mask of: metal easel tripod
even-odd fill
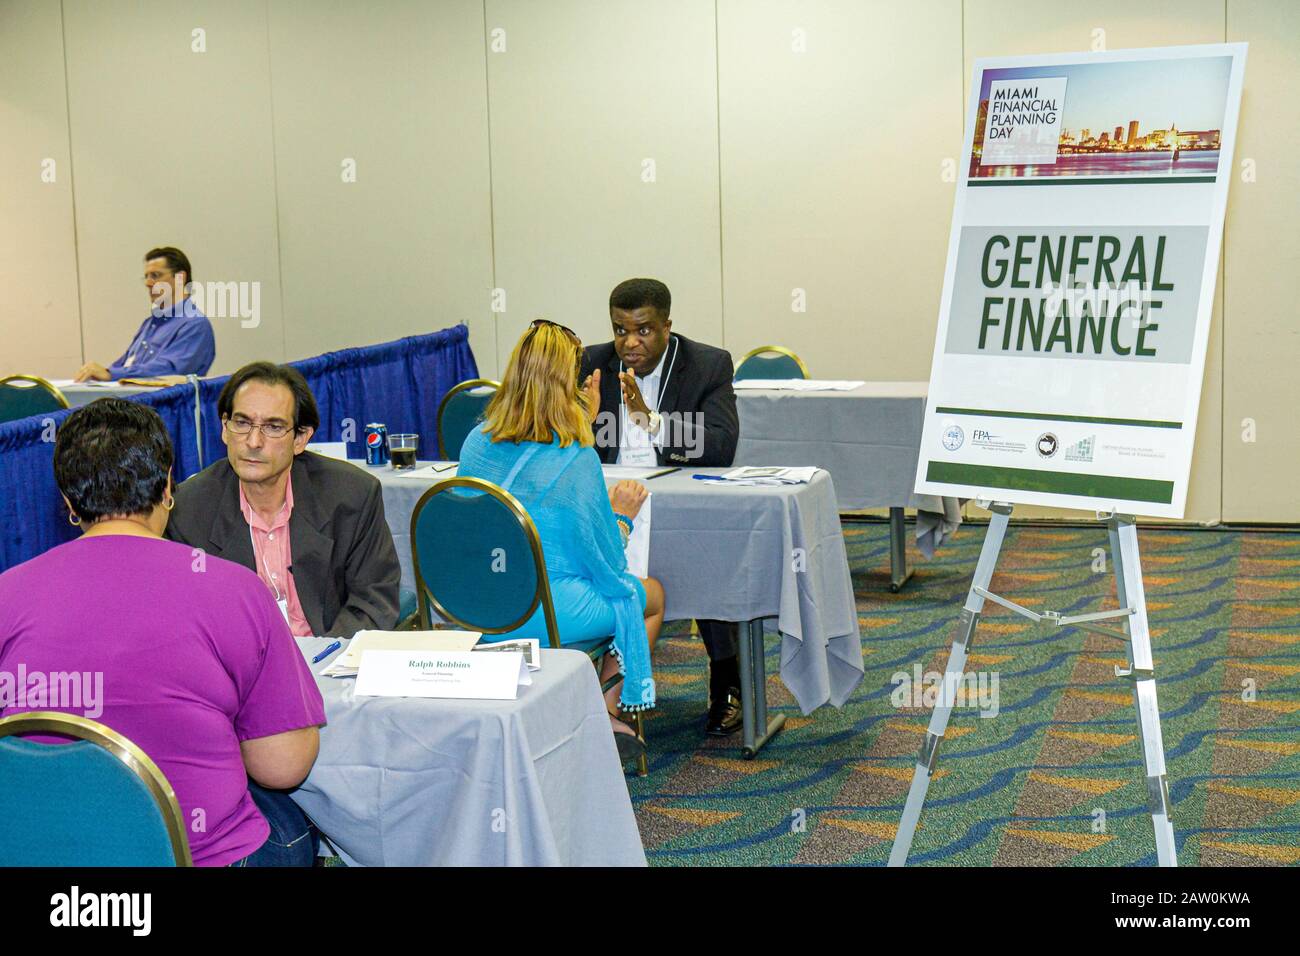
[[[959,618],[946,669],[942,693],[934,708],[925,740],[921,746],[904,810],[888,862],[890,867],[905,865],[937,759],[939,744],[945,734],[955,697],[986,598],[1034,621],[1081,628],[1125,642],[1128,668],[1115,667],[1116,676],[1131,680],[1147,782],[1147,807],[1152,817],[1159,866],[1177,866],[1176,844],[1169,816],[1170,806],[1148,623],[1134,517],[1098,512],[1098,519],[1106,522],[1117,587],[1119,609],[1078,615],[1034,612],[988,590],[1004,539],[1013,505],[999,502],[979,502],[992,513],[969,593]],[[1103,626],[1095,622],[1119,618],[1121,630]]]

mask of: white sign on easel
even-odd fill
[[[1038,623],[1085,630],[1124,642],[1126,663],[1114,675],[1131,682],[1157,860],[1164,867],[1178,864],[1134,514],[1183,516],[1245,61],[1245,43],[1207,46],[977,60],[967,121],[966,176],[957,191],[916,484],[917,493],[975,498],[991,515],[980,557],[953,636],[942,687],[959,687],[986,599]],[[1119,607],[1080,614],[1033,610],[989,590],[1014,503],[1094,509],[1106,523]],[[906,863],[955,700],[946,693],[933,709],[888,861],[892,867]]]
[[[957,188],[917,477],[917,493],[1178,518],[1184,516],[1245,63],[1245,43],[979,60],[972,82],[962,178]]]

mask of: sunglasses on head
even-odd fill
[[[557,328],[565,332],[576,344],[581,345],[581,340],[574,331],[567,327],[547,319],[535,319],[531,324],[528,338],[532,337],[541,326],[549,326]]]

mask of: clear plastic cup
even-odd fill
[[[392,468],[396,470],[408,470],[416,467],[419,435],[415,434],[394,434],[388,436],[389,457]]]

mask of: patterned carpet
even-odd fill
[[[786,729],[751,762],[740,759],[738,740],[706,740],[700,731],[707,684],[703,647],[680,623],[667,627],[655,658],[660,705],[647,727],[652,774],[628,779],[650,865],[883,864],[887,858],[929,712],[898,698],[893,674],[944,670],[952,629],[984,536],[984,526],[968,525],[928,563],[909,552],[917,573],[898,596],[887,591],[887,528],[883,523],[845,525],[865,653],[866,677],[845,707],[802,716],[777,676],[778,640],[768,635],[769,703],[787,716]],[[1140,537],[1176,836],[1182,865],[1295,865],[1300,862],[1300,533],[1143,530]],[[1153,865],[1155,853],[1129,685],[1113,677],[1113,664],[1124,664],[1123,645],[1102,635],[1032,623],[990,603],[975,639],[970,667],[997,681],[997,715],[983,720],[972,707],[954,710],[909,862],[934,865]],[[1113,575],[1095,572],[1093,549],[1107,547],[1105,529],[1012,527],[991,589],[1033,609],[1081,613],[1114,606]]]

